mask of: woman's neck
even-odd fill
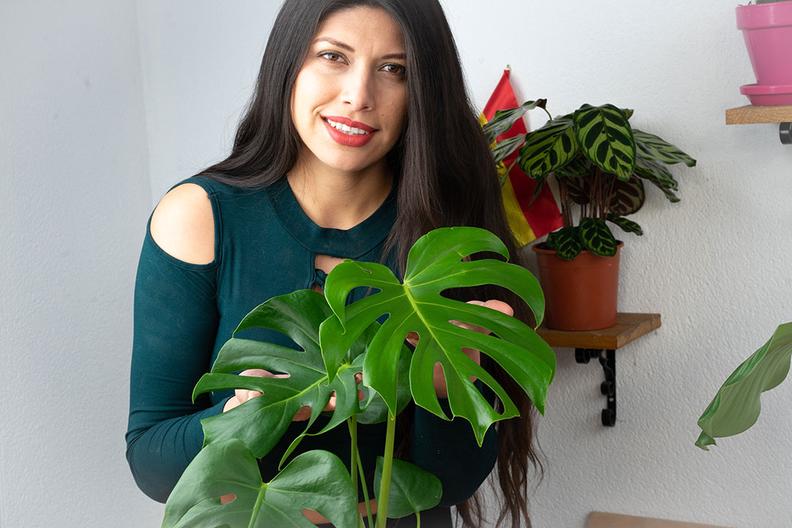
[[[390,192],[392,184],[392,176],[382,163],[357,173],[329,170],[316,171],[306,167],[295,166],[287,175],[288,182],[300,206],[311,220],[318,225],[325,228],[349,229],[360,223],[376,211],[385,200]]]

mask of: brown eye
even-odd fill
[[[323,52],[318,55],[320,57],[331,57],[327,59],[327,60],[331,62],[338,62],[340,61],[335,59],[340,59],[343,57],[339,54],[334,52],[328,51],[327,52]]]
[[[403,66],[399,64],[387,64],[383,67],[386,68],[392,68],[387,72],[400,76],[404,76],[406,73],[406,68]]]

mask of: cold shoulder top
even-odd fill
[[[211,202],[215,231],[215,260],[208,264],[192,264],[175,258],[158,246],[151,236],[149,217],[138,265],[134,293],[134,321],[126,456],[137,486],[155,501],[165,502],[186,467],[202,448],[203,436],[200,420],[220,413],[233,391],[212,393],[192,403],[190,394],[199,378],[210,369],[218,352],[241,320],[252,309],[271,297],[323,284],[324,273],[315,269],[316,254],[367,261],[381,261],[384,242],[396,218],[395,186],[383,204],[363,222],[348,230],[319,227],[303,212],[285,177],[265,189],[249,190],[217,182],[204,174],[184,179],[171,188],[186,183],[196,183],[206,191]],[[493,468],[497,455],[497,433],[494,427],[488,431],[482,449],[477,446],[469,423],[460,417],[448,422],[412,404],[404,411],[413,413],[410,460],[440,478],[444,489],[441,505],[448,506],[461,502],[473,494]],[[372,497],[374,463],[384,447],[385,423],[358,426],[360,454]],[[337,427],[324,435],[306,437],[292,456],[311,449],[323,449],[333,452],[347,465],[350,442],[347,427]],[[279,444],[259,462],[265,482],[274,478],[277,463],[292,439],[304,429],[306,422],[293,422]],[[270,341],[289,346],[288,337],[256,328],[236,335],[240,337]],[[399,276],[396,266],[387,259],[385,263]],[[328,419],[324,414],[318,420],[320,428]],[[446,399],[440,401],[450,417]],[[367,294],[361,287],[352,293]]]

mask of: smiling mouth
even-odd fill
[[[345,124],[337,122],[327,118],[323,117],[321,118],[330,126],[339,131],[348,135],[359,136],[369,135],[373,133],[359,128],[349,126]]]

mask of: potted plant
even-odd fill
[[[740,92],[748,97],[752,105],[792,105],[792,0],[757,0],[755,4],[741,5],[736,8],[737,26],[743,33],[744,39],[756,78],[756,83],[741,86]]]
[[[626,232],[642,235],[641,226],[625,217],[639,211],[645,200],[645,181],[659,188],[670,202],[677,202],[678,183],[666,166],[681,163],[693,168],[696,161],[676,147],[657,136],[631,127],[629,120],[633,112],[608,104],[599,106],[583,105],[573,113],[550,119],[542,128],[498,143],[496,139],[527,111],[536,107],[545,108],[545,100],[527,101],[519,107],[498,113],[484,128],[488,140],[496,142],[492,153],[498,163],[519,147],[520,153],[516,160],[526,174],[540,182],[539,189],[553,176],[556,182],[564,227],[550,234],[546,242],[533,247],[538,256],[539,272],[546,298],[545,325],[550,328],[565,330],[592,330],[615,325],[619,253],[622,243],[615,238],[607,223],[613,224]]]
[[[463,347],[476,348],[499,364],[529,396],[541,413],[555,368],[555,354],[533,329],[517,319],[488,308],[443,297],[440,293],[451,288],[493,284],[509,289],[526,302],[540,324],[545,303],[537,279],[525,268],[496,259],[468,260],[469,256],[484,252],[509,257],[504,244],[493,234],[480,228],[454,227],[434,230],[419,239],[409,253],[404,282],[400,282],[390,269],[380,264],[349,261],[337,265],[326,279],[324,295],[307,289],[270,299],[246,315],[233,334],[252,327],[268,328],[289,336],[301,350],[233,337],[224,344],[210,373],[200,378],[193,396],[210,391],[243,388],[263,393],[228,412],[202,420],[204,447],[185,471],[167,501],[163,528],[203,526],[255,527],[274,526],[313,526],[303,515],[303,509],[315,510],[339,528],[358,528],[363,522],[357,511],[359,475],[367,505],[368,495],[357,449],[357,423],[387,422],[386,442],[376,468],[377,528],[384,528],[387,518],[404,517],[437,506],[441,497],[440,480],[418,467],[393,457],[396,418],[410,400],[444,420],[450,419],[439,404],[433,382],[434,365],[438,360],[444,367],[451,413],[469,420],[479,447],[489,426],[498,421],[519,416],[519,411],[504,389],[477,363],[464,354]],[[295,412],[306,404],[313,409],[302,434],[293,439],[278,466],[279,472],[270,482],[263,482],[256,459],[265,456],[284,434]],[[348,426],[352,448],[348,468],[333,454],[320,450],[308,451],[288,460],[305,435],[322,434],[344,423]],[[486,383],[501,402],[502,411],[494,409],[472,389],[471,375]],[[327,404],[333,391],[337,402],[328,423],[319,431],[309,431]],[[255,377],[235,374],[251,368],[285,372],[289,377]],[[349,292],[362,285],[379,291],[347,306]],[[406,335],[417,332],[419,340],[414,352],[403,345]],[[452,320],[490,329],[491,335],[453,324]],[[358,386],[356,374],[362,371],[362,386]],[[364,401],[358,401],[358,388],[364,391]],[[232,503],[219,499],[234,494]]]
[[[708,407],[699,419],[698,424],[702,431],[695,444],[704,450],[708,450],[708,446],[717,444],[714,438],[732,436],[743,432],[756,423],[761,410],[760,401],[761,393],[774,388],[785,379],[790,369],[790,359],[792,355],[792,321],[778,327],[772,337],[761,347],[741,364],[725,381]]]

